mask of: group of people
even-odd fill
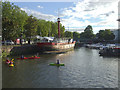
[[[13,64],[14,60],[15,59],[11,59],[11,62],[7,57],[6,63]],[[60,60],[58,59],[57,58],[56,64],[60,64]],[[24,59],[24,56],[22,54],[21,59]],[[36,55],[32,57],[38,57]]]
[[[25,58],[24,55],[21,55],[21,59],[24,59]],[[31,56],[33,57],[37,57],[37,55],[33,55],[35,56]]]
[[[60,64],[60,60],[58,59],[57,58],[56,64]],[[21,59],[24,59],[24,56],[22,54]],[[33,56],[31,57],[38,57],[35,55]]]
[[[13,64],[14,60],[14,59],[9,60],[7,57],[6,62],[8,64]]]

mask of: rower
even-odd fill
[[[11,61],[13,64],[14,60],[14,59],[12,59]]]
[[[55,64],[60,64],[59,58],[58,60],[57,58],[57,63]]]
[[[24,59],[24,56],[22,54],[21,59]]]
[[[11,61],[7,58],[6,61],[7,62]]]

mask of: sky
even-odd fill
[[[13,4],[18,6],[27,13],[29,14],[27,15],[32,15],[39,19],[43,19],[49,21],[47,20],[51,21],[56,22],[58,17],[60,17],[62,25],[64,25],[66,30],[72,31],[76,31],[80,32],[84,31],[85,28],[89,25],[91,25],[93,28],[93,32],[96,33],[100,30],[111,29],[118,29],[118,21],[117,23],[118,15],[118,1],[120,0],[67,0],[69,1],[63,0],[46,0],[43,2],[40,0],[28,0],[24,1],[20,0],[10,0],[8,1],[15,3]]]

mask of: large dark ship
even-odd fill
[[[99,51],[100,56],[115,56],[120,57],[120,47],[112,47],[110,48],[104,48]]]
[[[74,49],[75,43],[76,42],[72,40],[74,39],[68,38],[60,38],[60,18],[57,19],[58,23],[58,38],[50,37],[44,37],[43,40],[42,39],[39,43],[38,41],[37,44],[40,48],[42,50],[46,51],[50,51],[53,52],[51,51],[56,52],[62,52],[72,49]]]

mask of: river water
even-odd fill
[[[39,55],[40,57],[40,59],[30,60],[15,60],[15,67],[10,67],[4,63],[6,62],[4,60],[2,66],[3,67],[2,72],[3,81],[2,84],[3,88],[117,88],[118,86],[118,58],[112,57],[105,57],[99,56],[99,50],[84,48],[85,47],[81,47],[63,54],[46,54]],[[50,66],[47,64],[54,62],[56,62],[57,59],[60,59],[60,62],[65,64],[65,66],[59,66],[61,67],[54,66]]]

